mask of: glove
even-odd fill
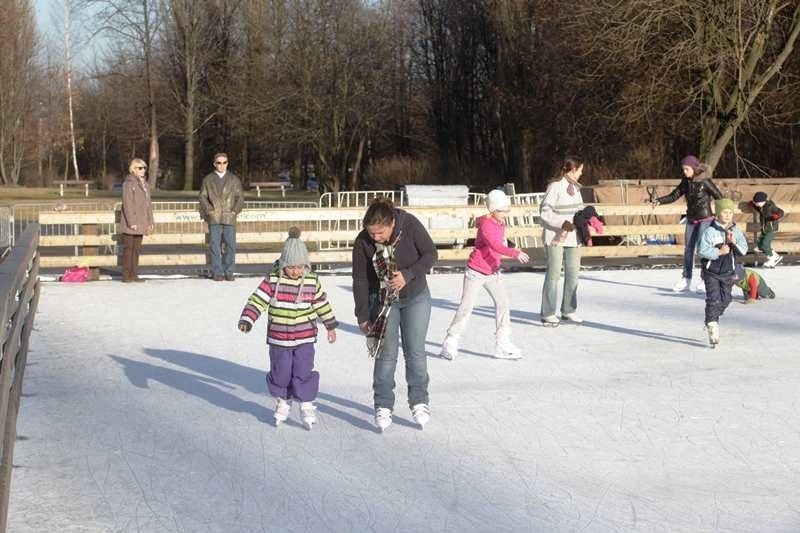
[[[247,333],[251,330],[252,326],[253,325],[249,322],[244,320],[240,320],[238,323],[238,329],[243,332]]]
[[[561,227],[561,229],[565,231],[570,232],[574,230],[574,225],[572,222],[568,221],[564,221]]]

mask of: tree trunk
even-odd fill
[[[143,0],[144,31],[144,43],[145,75],[148,92],[148,101],[150,128],[149,161],[149,170],[148,181],[150,189],[155,189],[158,178],[160,167],[160,155],[158,134],[157,113],[155,91],[153,81],[152,66],[151,33],[148,0]]]
[[[72,156],[75,180],[80,180],[80,176],[77,161],[73,106],[72,76],[71,63],[71,12],[72,4],[71,0],[67,0],[65,4],[65,30],[66,78],[68,105],[69,127]]]
[[[194,116],[195,96],[191,89],[187,94],[184,128],[184,183],[183,190],[188,191],[193,190],[194,174],[195,146]]]
[[[365,143],[365,137],[362,136],[359,141],[358,149],[357,150],[356,159],[354,163],[349,186],[349,190],[353,191],[357,191],[359,187],[359,173],[363,156],[364,149]]]

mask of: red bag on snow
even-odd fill
[[[85,282],[89,280],[90,276],[90,267],[77,267],[71,267],[65,270],[64,274],[60,277],[62,282]]]

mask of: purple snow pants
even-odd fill
[[[266,378],[268,389],[271,395],[285,399],[296,399],[302,402],[314,401],[317,395],[319,386],[319,373],[313,370],[315,350],[313,342],[294,347],[269,346],[270,370],[267,374]]]

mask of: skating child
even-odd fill
[[[771,245],[779,226],[778,222],[784,215],[784,211],[777,206],[772,200],[769,200],[766,193],[759,191],[754,196],[751,205],[759,216],[761,228],[761,233],[757,241],[757,247],[767,255],[767,260],[763,265],[768,268],[773,268],[781,261],[782,256],[773,250]]]
[[[775,299],[775,292],[769,287],[764,279],[759,273],[752,269],[744,267],[742,276],[735,282],[736,286],[742,289],[746,304],[756,303],[756,299]]]
[[[508,299],[502,284],[500,269],[502,256],[512,257],[523,263],[529,262],[529,256],[521,250],[508,247],[504,234],[505,227],[504,218],[510,208],[510,199],[502,190],[493,190],[486,196],[486,204],[489,214],[479,217],[476,222],[477,232],[474,249],[470,255],[464,276],[461,302],[448,330],[441,351],[442,357],[452,360],[457,356],[459,342],[481,287],[487,291],[495,303],[496,335],[496,350],[495,357],[505,359],[517,359],[521,357],[520,349],[510,341],[510,311]]]
[[[267,343],[269,347],[270,369],[266,377],[269,393],[277,398],[274,416],[276,426],[286,420],[290,413],[292,399],[299,399],[301,418],[304,425],[309,431],[316,421],[314,401],[317,395],[319,386],[319,373],[314,370],[315,345],[317,334],[316,318],[320,319],[327,330],[327,340],[331,343],[335,342],[337,322],[317,274],[311,270],[307,248],[300,238],[300,230],[294,227],[289,230],[289,237],[284,244],[281,255],[249,298],[240,316],[238,328],[245,333],[249,332],[262,313],[267,313]]]
[[[719,320],[731,301],[732,286],[738,277],[736,272],[741,270],[738,259],[747,253],[747,242],[743,232],[733,223],[734,203],[731,199],[720,199],[715,202],[716,218],[702,234],[700,238],[699,252],[702,259],[702,275],[706,288],[705,322],[710,344],[714,347],[719,343]]]

